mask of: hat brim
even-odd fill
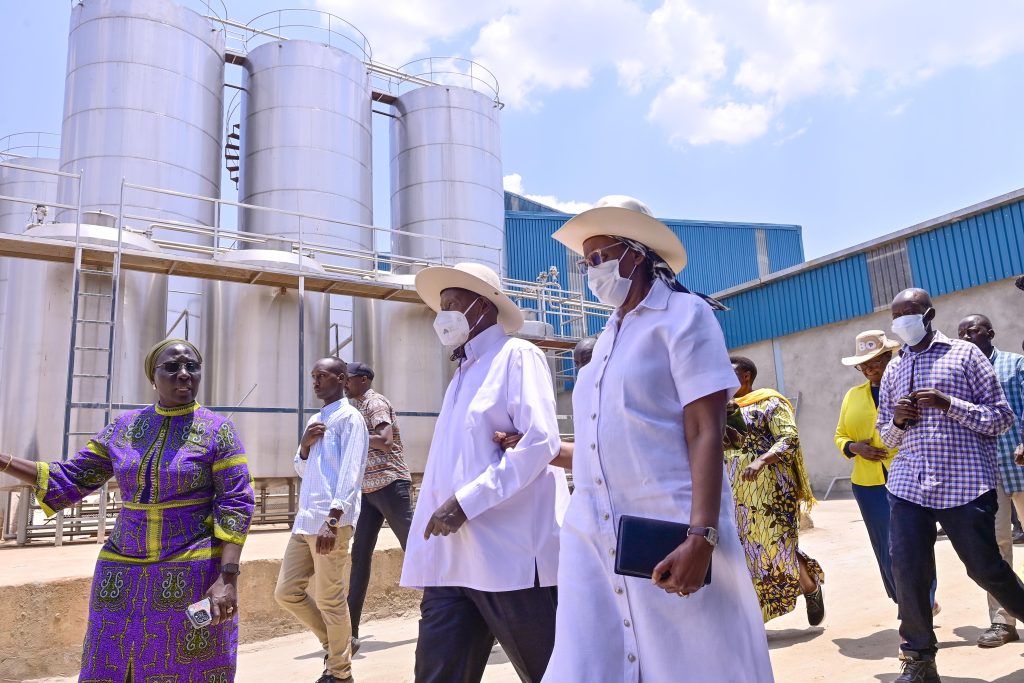
[[[584,252],[583,243],[591,237],[603,235],[624,237],[644,244],[660,256],[676,274],[680,273],[687,264],[687,253],[684,246],[672,230],[659,220],[641,212],[623,208],[610,206],[590,209],[567,221],[552,237],[574,252],[582,256]]]
[[[523,326],[525,319],[522,312],[509,297],[486,281],[462,270],[444,266],[435,266],[423,269],[415,275],[415,288],[422,300],[434,311],[439,311],[441,292],[446,289],[453,288],[466,289],[484,297],[493,303],[498,309],[498,322],[508,334],[516,332]]]
[[[855,366],[869,361],[887,352],[892,352],[901,347],[899,342],[889,339],[881,348],[871,353],[857,356],[845,357],[841,359],[842,364],[848,366]]]

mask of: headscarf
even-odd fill
[[[712,297],[698,292],[692,292],[677,280],[676,274],[662,257],[643,243],[619,236],[612,236],[617,240],[645,257],[651,265],[653,279],[659,280],[665,284],[673,291],[684,293],[692,293],[704,300],[712,309],[720,311],[728,311],[728,307]]]
[[[170,338],[159,342],[152,347],[144,358],[144,370],[150,381],[155,381],[155,376],[156,362],[161,353],[169,347],[180,344],[189,347],[193,352],[200,363],[204,362],[202,356],[198,349],[189,341],[185,339],[175,338]]]

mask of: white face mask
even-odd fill
[[[602,303],[616,307],[620,306],[626,301],[632,284],[630,278],[636,269],[636,263],[629,277],[621,277],[618,272],[620,259],[601,262],[601,265],[588,267],[587,274],[588,287],[597,299]]]
[[[899,317],[893,320],[892,327],[892,332],[909,346],[914,346],[921,342],[927,334],[927,329],[924,320],[924,314],[913,314]]]
[[[447,347],[459,347],[468,341],[470,332],[480,321],[485,313],[481,313],[471,328],[464,312],[458,311],[439,311],[433,325],[435,332],[443,345]],[[479,297],[466,309],[467,313],[479,299]]]

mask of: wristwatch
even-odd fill
[[[228,564],[221,564],[220,569],[220,573],[224,574],[235,575],[240,575],[240,568],[239,564],[235,563],[230,563]]]
[[[713,527],[701,527],[691,526],[687,532],[687,536],[695,535],[703,537],[713,548],[717,546],[719,541],[719,532]]]
[[[340,519],[328,515],[326,522],[327,526],[335,530],[340,524]]]

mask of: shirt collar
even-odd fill
[[[939,330],[934,330],[934,336],[926,349],[918,352],[912,351],[909,345],[905,344],[903,346],[903,351],[910,354],[919,355],[926,353],[932,349],[936,345],[944,345],[948,347],[952,346],[951,339]]]
[[[325,418],[335,412],[344,405],[348,405],[348,400],[343,396],[337,400],[323,406],[320,411],[321,417]]]
[[[1000,352],[998,348],[993,346],[993,348],[992,352],[988,357],[990,361],[994,362],[996,358],[1000,353]]]
[[[470,340],[464,345],[464,349],[467,360],[477,360],[492,347],[507,336],[502,327],[497,324],[493,324]]]
[[[643,300],[639,303],[634,311],[644,308],[651,310],[665,310],[668,304],[669,298],[672,292],[666,284],[658,278],[652,282],[651,288]],[[622,320],[618,308],[616,311],[609,319],[609,323],[613,320],[618,321]]]

